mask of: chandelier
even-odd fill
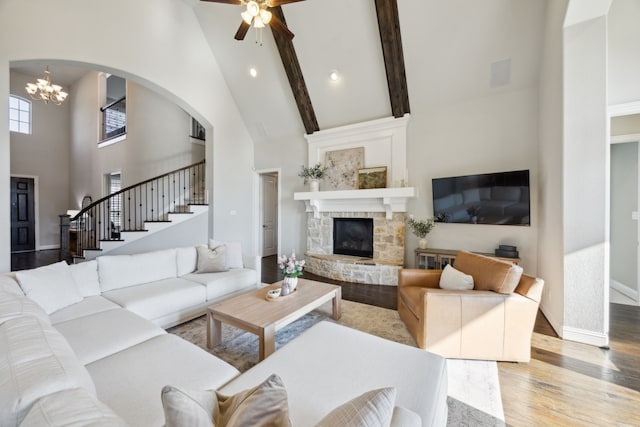
[[[69,94],[64,92],[61,86],[55,84],[51,84],[49,68],[46,66],[44,78],[38,79],[36,83],[27,83],[25,88],[33,100],[41,100],[47,103],[50,101],[56,105],[61,105]]]

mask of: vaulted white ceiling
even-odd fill
[[[398,5],[411,112],[424,112],[471,98],[489,96],[497,92],[536,86],[538,81],[546,4],[545,0],[484,0],[480,2],[468,0],[398,0]],[[282,6],[288,26],[295,34],[293,41],[320,129],[392,116],[374,0],[307,0]],[[192,2],[204,33],[217,59],[251,134],[257,143],[302,137],[304,130],[279,54],[269,28],[263,30],[263,45],[256,44],[256,30],[251,28],[244,41],[236,41],[233,37],[240,23],[242,7],[205,2]],[[510,71],[507,85],[491,88],[491,63],[510,60]],[[334,69],[340,71],[341,79],[335,83],[329,80],[329,72]],[[248,74],[252,66],[259,71],[255,79]]]
[[[425,113],[473,98],[490,96],[495,93],[537,86],[547,0],[397,0],[411,113]],[[374,0],[306,0],[282,6],[288,26],[295,34],[293,42],[320,129],[392,116]],[[302,140],[305,131],[270,28],[262,30],[262,45],[256,43],[256,29],[250,29],[244,41],[236,41],[233,37],[240,23],[241,6],[204,2],[197,0],[182,0],[192,6],[255,143]],[[51,64],[53,78],[68,87],[84,71],[55,62]],[[507,84],[491,88],[491,64],[510,59]],[[13,69],[26,74],[41,75],[46,63],[33,63],[26,65],[14,64]],[[331,70],[339,70],[340,80],[336,82],[329,80]],[[252,66],[259,74],[254,78],[248,74]]]

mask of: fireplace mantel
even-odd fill
[[[314,212],[314,218],[319,218],[321,212],[386,212],[386,219],[391,219],[394,212],[407,212],[407,203],[409,199],[416,197],[416,189],[413,187],[401,187],[399,188],[389,188],[358,190],[326,191],[308,192],[298,192],[294,193],[294,200],[300,200],[305,202],[307,212]]]

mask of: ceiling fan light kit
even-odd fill
[[[277,32],[288,39],[292,39],[294,35],[281,20],[276,17],[268,9],[272,7],[278,7],[285,4],[297,2],[305,0],[210,0],[201,0],[203,1],[246,6],[246,10],[240,13],[242,20],[234,38],[237,40],[244,40],[247,32],[252,26],[258,30],[256,36],[256,43],[262,44],[262,36],[261,29],[268,25],[272,24],[272,30]]]

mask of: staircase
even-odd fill
[[[70,219],[66,231],[65,224],[61,225],[61,249],[64,254],[65,248],[71,257],[88,260],[134,241],[192,218],[196,215],[205,214],[208,210],[205,186],[205,160],[192,165],[158,176],[126,188],[103,198],[82,209],[77,215]]]

